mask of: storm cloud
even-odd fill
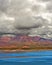
[[[7,33],[13,34],[11,33],[18,34],[26,34],[30,36],[40,36],[46,38],[52,38],[52,3],[51,5],[52,1],[52,0],[0,0],[0,34],[3,33],[4,34],[5,33],[9,34]]]

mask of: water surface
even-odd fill
[[[48,50],[44,51],[39,51],[27,52],[20,52],[10,53],[6,53],[0,52],[0,63],[8,63],[9,64],[10,63],[12,65],[19,64],[23,65],[24,64],[29,64],[30,62],[30,65],[34,64],[37,65],[44,65],[44,64],[48,65],[52,65],[52,51],[51,50],[47,51]]]

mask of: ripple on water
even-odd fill
[[[4,61],[13,62],[40,62],[44,61],[42,62],[52,63],[52,51],[33,51],[35,52],[30,52],[18,53],[0,53],[0,60]]]

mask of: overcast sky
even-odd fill
[[[0,0],[0,33],[9,33],[24,34],[28,34],[30,36],[40,36],[46,38],[52,38],[52,0]]]

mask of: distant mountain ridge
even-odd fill
[[[4,40],[7,41],[7,40],[10,41],[12,40],[15,41],[13,40],[22,41],[20,42],[25,41],[23,42],[30,41],[43,41],[41,42],[46,41],[52,41],[51,39],[41,38],[43,37],[37,36],[32,37],[30,36],[23,36],[19,35],[19,36],[12,37],[10,36],[6,36],[0,37],[0,42],[1,40],[4,41]]]
[[[49,47],[49,45],[52,49],[51,45],[52,47],[52,40],[48,39],[42,38],[38,36],[30,37],[32,36],[24,36],[26,35],[22,36],[20,35],[18,36],[13,37],[9,36],[6,36],[0,37],[0,48],[27,48],[25,47],[30,48],[34,48],[38,46],[41,48],[43,45],[44,47],[47,46]]]

